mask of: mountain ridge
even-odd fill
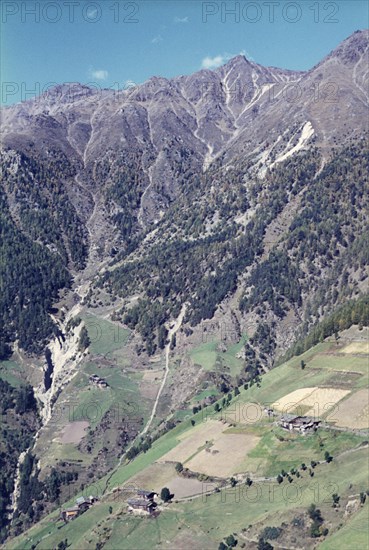
[[[97,272],[99,263],[109,261],[111,250],[129,249],[155,229],[166,214],[187,190],[190,179],[202,186],[208,178],[201,176],[210,170],[210,177],[221,170],[225,174],[235,165],[246,164],[244,178],[262,178],[295,155],[316,147],[321,157],[319,171],[323,168],[335,147],[342,147],[350,138],[367,133],[367,106],[364,100],[365,63],[368,50],[368,30],[353,34],[309,71],[303,73],[263,67],[239,55],[213,71],[202,70],[192,75],[166,79],[156,77],[117,96],[114,91],[97,91],[81,85],[61,85],[50,91],[51,107],[47,109],[48,95],[3,110],[2,143],[5,177],[15,181],[4,186],[11,216],[21,231],[28,232],[27,225],[42,204],[47,205],[44,215],[50,228],[49,235],[39,236],[39,241],[53,250],[63,250],[73,271],[89,264],[88,272]],[[51,210],[57,197],[64,210],[64,227],[61,238],[56,236],[55,215]],[[22,183],[30,177],[36,182],[32,169],[38,171],[41,179],[33,190]],[[72,102],[63,99],[70,88],[76,95]],[[48,190],[42,180],[43,174],[53,182]],[[359,57],[353,55],[359,44]]]

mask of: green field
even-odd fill
[[[318,546],[319,550],[350,550],[354,549],[361,550],[365,550],[369,548],[369,506],[366,505],[353,517],[349,523],[345,525],[338,531],[321,544]]]
[[[216,387],[214,386],[209,387],[211,388],[207,388],[203,390],[202,390],[193,397],[191,401],[192,403],[196,403],[201,401],[210,396],[217,395],[218,391]]]
[[[24,383],[21,378],[21,374],[22,370],[21,366],[16,361],[12,360],[7,360],[5,361],[0,361],[0,378],[6,381],[14,387],[18,387]]]
[[[205,370],[209,371],[214,370],[218,354],[216,350],[218,344],[215,340],[214,342],[207,342],[202,344],[196,348],[191,351],[190,355],[193,360],[195,364],[198,364]]]
[[[78,371],[69,383],[63,394],[62,402],[57,402],[56,410],[62,412],[57,419],[53,419],[41,435],[41,440],[38,445],[38,451],[42,457],[46,457],[51,465],[61,460],[81,460],[84,466],[89,465],[103,447],[109,447],[115,439],[117,431],[113,423],[129,420],[136,423],[145,423],[148,418],[151,407],[151,403],[140,395],[141,373],[127,372],[127,369],[117,364],[112,354],[119,353],[123,356],[127,353],[125,348],[129,338],[130,332],[110,322],[89,313],[81,315],[86,324],[91,340],[88,354],[78,366]],[[87,421],[89,425],[85,432],[87,437],[88,432],[98,427],[107,411],[111,411],[112,419],[112,427],[102,433],[94,444],[93,449],[89,454],[78,449],[78,443],[61,443],[62,431],[69,423],[80,421]],[[109,385],[106,389],[97,388],[88,381],[91,374],[97,374],[106,380]]]
[[[326,387],[333,386],[335,381],[341,376],[342,380],[342,388],[353,390],[369,386],[369,380],[368,357],[334,356],[326,354],[333,345],[322,343],[298,357],[294,357],[282,365],[270,371],[263,379],[261,389],[254,386],[243,394],[244,399],[257,401],[264,404],[273,403],[287,394],[300,388],[318,386]],[[342,376],[342,371],[358,372],[358,376]],[[303,371],[300,366],[301,360],[305,361],[306,366]]]
[[[241,338],[240,342],[227,346],[226,351],[218,351],[219,341],[215,340],[201,344],[190,352],[190,356],[194,363],[200,365],[205,371],[228,372],[234,377],[241,372],[243,361],[235,356],[243,347],[246,338],[245,336]]]
[[[128,341],[130,335],[130,331],[117,324],[92,314],[93,313],[81,314],[81,317],[85,323],[91,342],[89,349],[91,354],[98,355],[111,356],[114,351],[119,350],[125,346]]]
[[[336,491],[342,496],[357,492],[366,483],[367,453],[363,448],[343,457],[333,464],[316,467],[314,480],[307,476],[295,481],[286,488],[285,482],[281,485],[269,482],[259,482],[249,488],[243,484],[205,497],[196,498],[189,502],[170,504],[155,520],[151,519],[132,517],[122,513],[126,503],[119,501],[102,502],[72,522],[64,526],[50,520],[29,531],[26,536],[22,536],[8,545],[8,548],[27,549],[40,539],[37,549],[48,550],[66,537],[72,548],[94,548],[103,533],[109,532],[110,538],[106,547],[112,550],[119,549],[146,548],[149,540],[151,548],[159,548],[168,540],[172,544],[186,534],[191,547],[197,548],[196,544],[206,544],[203,548],[216,549],[223,537],[233,532],[238,533],[248,525],[267,520],[267,516],[281,511],[285,515],[294,513],[296,509],[304,510],[314,501],[325,516],[331,507],[331,492]],[[353,535],[358,542],[364,540],[366,522],[369,508],[368,502],[354,523],[347,522],[342,532],[348,542]],[[322,548],[341,548],[337,543],[333,532],[331,542],[329,537]],[[108,508],[109,503],[113,509],[113,513],[109,515]],[[204,490],[209,489],[209,484],[204,484]],[[359,549],[366,547],[350,546]]]

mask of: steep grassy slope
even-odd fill
[[[17,539],[9,543],[8,548],[31,548],[32,544],[46,550],[67,539],[72,548],[94,548],[99,543],[105,548],[158,548],[167,540],[174,547],[191,546],[215,549],[223,538],[234,532],[241,546],[244,542],[247,548],[255,548],[258,537],[265,527],[273,525],[282,529],[277,543],[285,546],[297,544],[302,548],[333,548],[341,532],[347,542],[350,536],[360,544],[366,540],[368,501],[361,505],[359,495],[368,490],[367,440],[369,432],[368,411],[363,401],[361,413],[366,419],[366,424],[344,428],[353,419],[352,409],[338,423],[339,413],[346,400],[368,387],[368,353],[356,353],[355,347],[366,341],[368,331],[352,329],[341,334],[338,343],[334,340],[321,343],[263,376],[260,388],[255,384],[232,398],[230,402],[218,401],[221,409],[218,413],[212,405],[184,421],[154,442],[149,450],[117,468],[113,474],[101,479],[85,492],[94,491],[102,500],[83,515],[66,525],[57,521],[57,511]],[[290,393],[316,387],[347,392],[336,404],[331,401],[319,403],[325,424],[315,434],[301,435],[284,431],[275,424],[279,416],[278,405],[273,405],[277,415],[269,418],[263,411],[264,406],[281,400]],[[159,491],[162,486],[175,487],[173,503],[160,507],[160,514],[154,519],[133,517],[126,512],[126,500],[129,494],[143,484]],[[307,509],[314,502],[324,517],[323,527],[329,531],[323,536],[312,537]],[[176,452],[186,469],[196,462],[200,469],[196,475],[202,482],[195,488],[191,477],[176,474],[174,468]],[[244,446],[237,465],[224,477],[221,473],[239,451],[239,440]],[[218,464],[218,476],[206,474],[210,464]],[[332,493],[337,493],[340,498],[338,507],[332,507]],[[218,448],[218,454],[204,453],[208,445],[212,449]],[[232,473],[238,480],[232,488],[229,484]],[[252,484],[245,484],[246,477],[251,478]],[[282,482],[276,478],[282,473]]]

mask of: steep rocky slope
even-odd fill
[[[299,209],[306,185],[310,184],[332,157],[333,152],[364,136],[368,128],[366,83],[368,54],[368,31],[357,31],[313,69],[303,73],[263,67],[240,55],[215,71],[205,70],[170,80],[156,77],[125,92],[92,89],[78,84],[57,86],[40,97],[2,110],[2,186],[4,213],[13,231],[32,241],[47,254],[53,255],[82,280],[90,280],[111,257],[129,260],[124,269],[131,271],[131,257],[144,264],[148,254],[156,255],[158,246],[176,236],[180,240],[163,251],[180,268],[178,247],[183,239],[188,250],[182,260],[189,266],[205,242],[214,241],[228,263],[219,260],[219,253],[203,258],[199,273],[207,278],[223,264],[231,274],[225,289],[216,293],[210,309],[192,315],[192,322],[211,316],[220,302],[237,287],[241,272],[261,257],[265,259],[280,235],[287,230]],[[42,311],[48,298],[36,290],[31,300],[12,292],[5,298],[4,309],[18,303],[24,307]],[[20,334],[23,315],[18,308],[10,317],[11,328],[7,328],[8,342]],[[191,274],[192,282],[188,288],[203,310],[204,294]],[[60,267],[54,292],[68,282]],[[123,277],[119,285],[135,294],[137,290]],[[251,249],[243,260],[237,242]],[[45,317],[43,335],[51,332]],[[179,293],[175,312],[180,308],[181,297]],[[166,314],[153,325],[160,326]],[[304,160],[292,160],[305,153]],[[168,274],[160,267],[164,280]],[[9,314],[2,321],[8,324]]]

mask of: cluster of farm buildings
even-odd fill
[[[308,416],[300,416],[287,414],[287,415],[282,416],[279,422],[279,425],[286,430],[298,432],[302,434],[310,432],[315,432],[319,427],[321,420],[317,420],[316,418],[312,418]]]
[[[74,519],[89,509],[98,499],[97,497],[90,496],[86,498],[82,496],[82,497],[77,498],[75,506],[66,509],[61,512],[60,516],[64,521],[68,521]]]
[[[290,431],[294,431],[299,433],[304,434],[313,432],[317,430],[321,423],[319,419],[312,417],[298,415],[286,414],[281,416],[277,422],[279,426],[286,430]],[[265,408],[263,413],[270,417],[274,417],[278,414],[271,408]]]
[[[293,415],[285,415],[280,418],[279,425],[283,428],[290,431],[294,431],[298,432],[302,434],[309,433],[316,431],[320,425],[321,421],[315,418],[303,416]]]
[[[156,492],[139,489],[137,492],[137,498],[128,499],[127,503],[129,512],[136,514],[147,515],[152,515],[157,507],[157,503],[155,501],[158,496]]]
[[[131,513],[141,515],[153,515],[157,507],[157,503],[156,500],[158,496],[157,492],[138,489],[136,492],[136,496],[127,500],[128,510]],[[74,519],[89,509],[93,504],[97,502],[98,498],[90,496],[86,498],[82,496],[76,499],[76,503],[74,507],[67,508],[61,511],[60,518],[66,522]]]
[[[107,381],[96,374],[92,374],[89,378],[89,382],[96,386],[100,388],[106,388],[110,385],[106,382]]]

